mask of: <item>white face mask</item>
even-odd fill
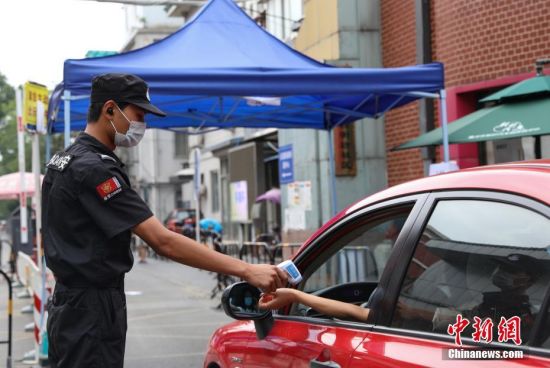
[[[145,122],[131,121],[127,117],[117,105],[117,108],[129,123],[129,127],[128,131],[124,134],[118,132],[112,120],[109,120],[115,131],[115,136],[114,142],[116,146],[123,147],[132,147],[137,145],[141,140],[145,134],[146,126]]]

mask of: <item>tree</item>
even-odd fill
[[[7,115],[11,109],[10,103],[14,103],[15,99],[15,91],[13,87],[7,83],[5,76],[0,73],[0,122],[4,121]]]
[[[15,111],[15,89],[7,83],[5,76],[0,73],[0,176],[8,173],[17,171],[18,167],[17,154],[17,139]],[[0,219],[6,218],[18,205],[18,201],[13,200],[9,201],[0,201]]]

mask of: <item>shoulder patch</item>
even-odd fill
[[[96,190],[99,196],[105,201],[109,200],[111,198],[122,191],[122,187],[117,177],[113,176],[113,177],[103,182],[96,186]]]
[[[115,163],[117,162],[114,158],[108,155],[103,154],[99,154],[98,152],[99,157],[103,160],[106,161],[104,160],[109,160]]]
[[[47,168],[53,169],[61,172],[65,170],[68,166],[74,156],[66,152],[59,152],[61,153],[56,153],[50,160],[47,165]]]

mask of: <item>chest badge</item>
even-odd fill
[[[56,153],[50,160],[47,165],[48,168],[63,172],[68,166],[73,157],[73,156],[65,152],[59,152],[61,153]]]
[[[113,177],[107,180],[96,186],[96,190],[100,197],[105,201],[106,201],[122,191],[122,188],[120,182],[117,178],[113,176]]]

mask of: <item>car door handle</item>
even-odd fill
[[[328,361],[324,362],[314,359],[310,361],[310,368],[341,368],[341,366],[337,363],[333,361]]]

